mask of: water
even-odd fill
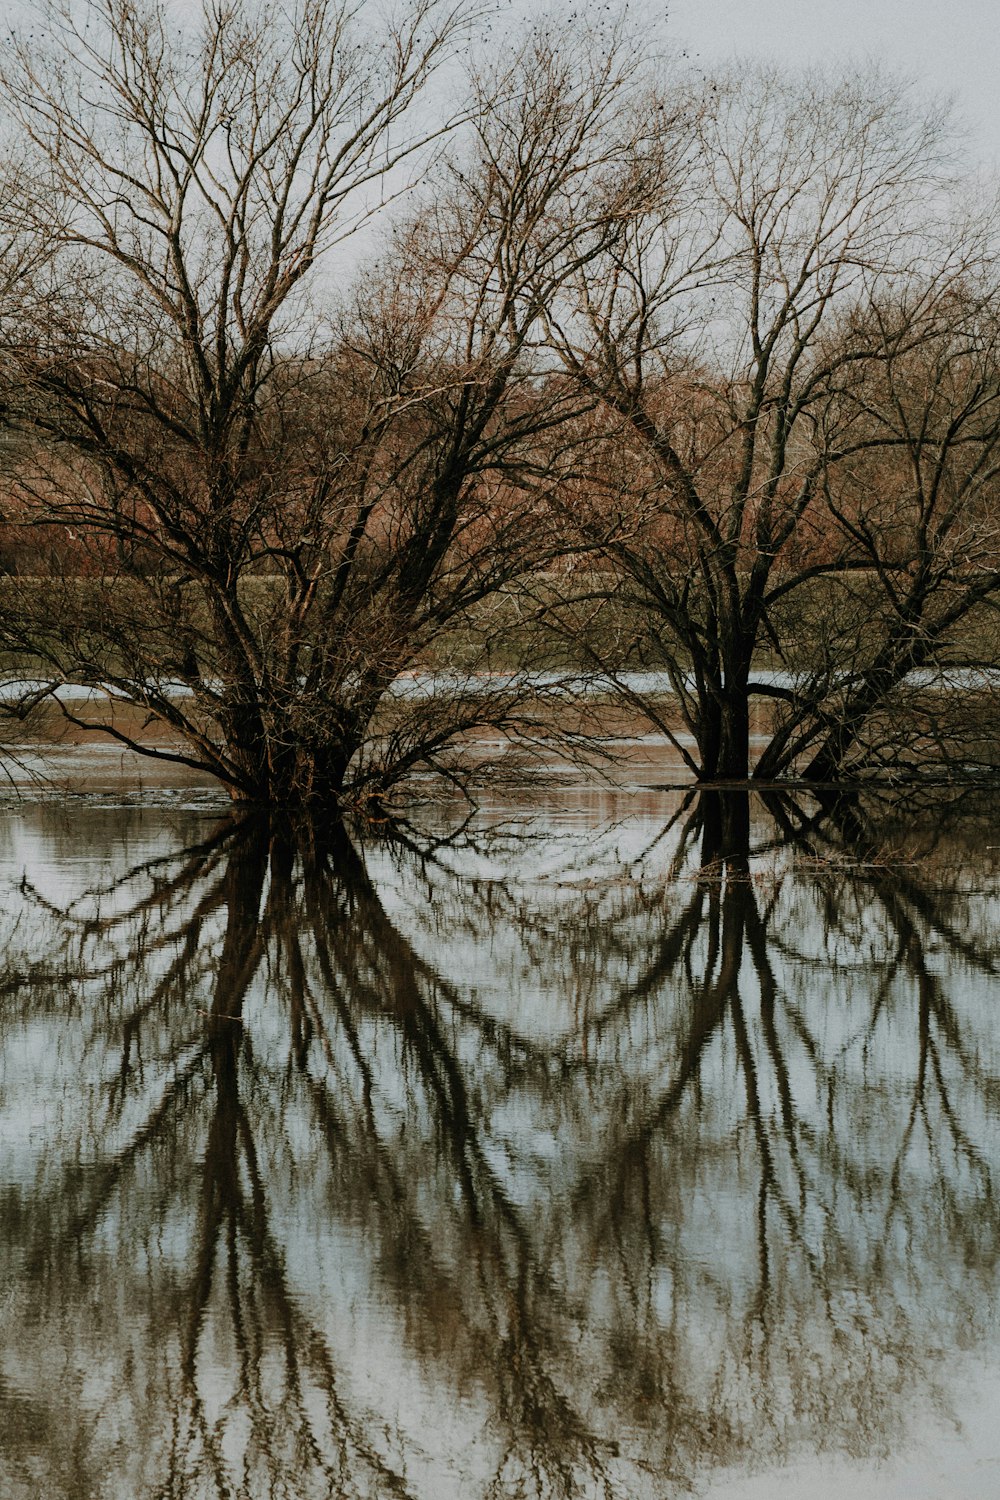
[[[920,809],[871,835],[848,807],[692,800],[645,791],[634,767],[625,793],[576,778],[496,800],[456,835],[457,809],[428,810],[405,842],[290,835],[227,820],[212,797],[163,787],[137,807],[118,794],[7,803],[0,824],[0,1297],[0,1495],[11,1500],[392,1497],[828,1496],[989,1497],[1000,1491],[997,1165],[1000,1161],[1000,876],[991,814],[950,821]]]

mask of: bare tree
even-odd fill
[[[976,721],[995,695],[988,678],[968,670],[994,661],[992,601],[1000,586],[1000,533],[996,513],[1000,456],[1000,326],[995,286],[947,277],[911,281],[905,291],[856,313],[840,337],[840,346],[865,353],[847,380],[836,383],[818,409],[817,449],[825,463],[810,524],[819,535],[767,595],[779,639],[799,641],[782,655],[796,670],[794,686],[783,688],[775,735],[758,763],[758,774],[773,775],[798,766],[813,780],[830,780],[859,764],[903,775],[935,759],[942,771],[954,762],[987,764],[994,758],[975,746],[984,726]],[[783,620],[782,606],[797,593],[802,607]]]
[[[552,344],[575,379],[603,403],[622,450],[616,470],[604,463],[581,527],[590,543],[599,538],[633,612],[632,658],[667,670],[681,719],[647,699],[644,704],[700,779],[741,778],[749,774],[752,705],[761,698],[781,709],[773,737],[757,761],[758,774],[836,775],[913,668],[930,661],[955,625],[1000,583],[990,521],[1000,414],[993,355],[996,268],[990,223],[941,224],[950,162],[947,118],[879,75],[790,78],[752,67],[714,79],[696,109],[667,98],[649,113],[660,122],[672,172],[655,199],[632,211],[607,255],[586,262],[548,312]]]
[[[419,160],[445,125],[417,111],[416,99],[465,28],[464,9],[422,0],[399,23],[372,36],[345,6],[306,3],[290,15],[206,7],[197,45],[171,31],[164,13],[137,0],[97,0],[56,12],[48,43],[24,42],[7,74],[5,92],[69,208],[58,268],[60,285],[12,353],[14,416],[36,442],[18,477],[21,521],[71,532],[87,565],[19,589],[8,645],[28,652],[47,680],[94,683],[170,725],[185,741],[181,751],[152,743],[130,718],[110,718],[108,729],[142,749],[210,769],[239,799],[324,801],[391,781],[477,722],[526,723],[523,687],[503,698],[457,693],[447,713],[431,701],[407,718],[391,686],[437,635],[549,547],[541,503],[530,494],[546,439],[579,394],[538,400],[533,351],[541,304],[566,273],[566,212],[584,192],[604,200],[587,253],[597,253],[632,165],[630,143],[610,129],[635,65],[619,39],[597,63],[577,44],[562,59],[538,37],[475,86],[456,165],[437,174],[438,200],[406,228],[349,313],[319,316],[324,251],[370,212],[393,170]]]

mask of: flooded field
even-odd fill
[[[7,1500],[310,1500],[314,1497],[707,1497],[718,1500],[819,1496],[983,1500],[1000,1492],[1000,1199],[1000,824],[990,810],[897,809],[887,824],[851,804],[660,793],[678,770],[660,740],[636,735],[612,782],[558,764],[478,811],[428,804],[399,838],[313,828],[308,837],[228,814],[225,797],[184,774],[140,782],[119,751],[64,745],[57,789],[25,768],[0,810],[0,1494]]]

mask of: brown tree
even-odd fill
[[[185,748],[165,750],[119,716],[107,727],[149,753],[171,755],[214,772],[240,800],[327,801],[383,787],[484,718],[502,725],[527,722],[523,684],[508,694],[453,693],[448,707],[429,697],[407,716],[393,686],[440,632],[464,623],[470,607],[546,554],[550,541],[536,492],[551,433],[580,396],[565,389],[538,401],[537,333],[542,305],[566,274],[566,251],[582,213],[594,227],[583,255],[599,253],[640,160],[612,123],[631,85],[632,60],[619,39],[594,63],[585,41],[558,52],[537,36],[472,87],[449,164],[429,168],[426,148],[447,127],[414,102],[465,27],[462,10],[420,0],[397,27],[371,36],[344,6],[304,4],[289,21],[265,11],[206,8],[197,45],[169,30],[165,14],[136,0],[95,0],[82,11],[67,6],[45,46],[24,42],[6,78],[5,93],[66,203],[57,296],[49,297],[12,352],[11,416],[35,441],[18,475],[20,518],[82,536],[99,578],[14,586],[8,646],[28,653],[48,686],[66,680],[95,684],[173,727]],[[436,190],[350,303],[333,298],[324,252],[354,226],[406,165],[419,162]]]
[[[942,207],[951,188],[947,120],[879,75],[792,78],[748,67],[713,80],[697,108],[657,105],[669,174],[643,209],[636,204],[607,254],[582,265],[548,313],[551,343],[581,387],[602,402],[623,454],[598,504],[583,508],[582,535],[602,546],[632,615],[632,658],[668,672],[681,718],[646,697],[641,706],[669,734],[695,776],[706,780],[747,777],[754,705],[762,700],[779,710],[755,769],[762,778],[795,773],[828,779],[864,756],[878,715],[893,712],[911,669],[955,661],[954,629],[1000,585],[992,528],[1000,420],[995,344],[997,279],[992,226]]]

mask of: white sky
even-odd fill
[[[875,59],[914,78],[930,92],[950,96],[969,132],[971,150],[985,163],[1000,166],[1000,0],[667,0],[668,32],[675,44],[687,46],[692,59],[705,65],[738,54],[759,54],[790,64]]]

